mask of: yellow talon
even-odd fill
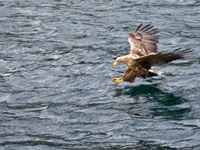
[[[121,83],[123,80],[120,78],[112,78],[113,81],[117,84]]]

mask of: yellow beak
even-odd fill
[[[119,62],[116,61],[112,64],[115,66],[117,66]]]

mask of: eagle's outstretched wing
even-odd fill
[[[192,51],[194,51],[190,49],[182,50],[180,49],[182,48],[178,48],[171,52],[167,53],[161,53],[163,52],[156,53],[152,53],[148,55],[140,57],[134,60],[138,63],[136,64],[138,64],[144,68],[149,70],[150,68],[151,70],[151,66],[156,65],[160,65],[171,62],[171,61],[183,58],[185,56],[183,55]]]
[[[141,56],[148,55],[146,54],[152,53],[156,53],[157,51],[157,45],[159,37],[159,36],[156,34],[160,32],[156,29],[158,28],[153,28],[153,25],[148,24],[143,27],[142,28],[142,24],[140,24],[133,33],[130,33],[128,37],[128,40],[130,44],[131,50],[130,49],[130,54],[137,54]]]

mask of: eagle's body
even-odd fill
[[[118,65],[117,64],[122,62],[126,64],[128,68],[120,78],[113,78],[113,82],[114,81],[118,84],[123,81],[131,82],[133,83],[134,82],[136,77],[141,78],[145,78],[149,77],[156,76],[159,74],[150,70],[153,65],[161,65],[172,61],[175,60],[183,58],[184,54],[193,51],[189,49],[183,50],[179,48],[169,53],[167,53],[157,52],[157,45],[159,36],[157,35],[158,31],[157,29],[153,28],[153,26],[149,25],[142,27],[142,24],[137,27],[137,28],[134,32],[129,34],[128,39],[131,49],[129,54],[124,56],[118,57],[114,63],[114,66]]]

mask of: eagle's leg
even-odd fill
[[[117,78],[112,78],[113,81],[117,84],[121,83],[123,81],[122,77],[115,77]]]

